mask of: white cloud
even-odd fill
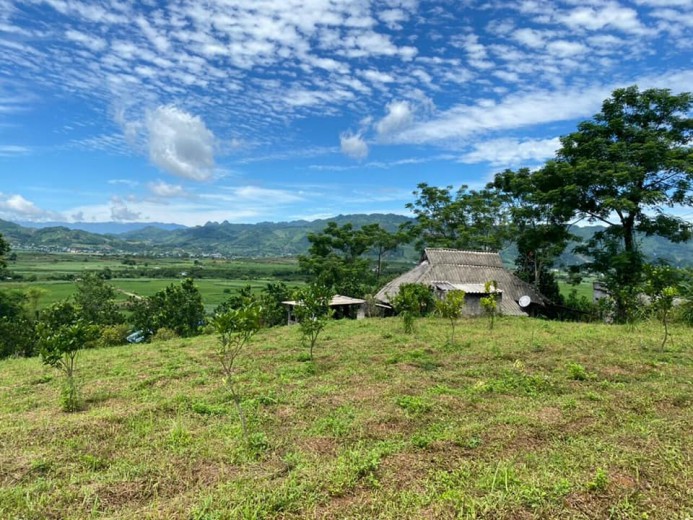
[[[395,136],[396,143],[442,143],[464,139],[473,134],[514,129],[545,123],[567,120],[583,116],[589,116],[599,108],[601,101],[609,96],[611,89],[606,86],[594,86],[586,89],[571,89],[551,91],[544,90],[525,93],[511,94],[497,102],[492,100],[482,100],[472,105],[461,104],[453,107],[426,122],[415,124]]]
[[[9,157],[29,154],[31,152],[31,148],[25,146],[11,145],[0,145],[0,157]]]
[[[137,212],[130,209],[125,201],[119,197],[114,197],[111,199],[110,210],[110,216],[111,220],[120,222],[121,221],[135,221],[140,220],[142,216],[141,212]]]
[[[460,162],[472,164],[487,162],[496,167],[514,167],[541,162],[555,156],[555,152],[560,146],[559,138],[543,139],[529,139],[521,140],[513,138],[502,138],[483,142],[476,143],[473,150],[460,158]]]
[[[107,183],[113,185],[123,185],[127,186],[131,188],[137,187],[139,184],[139,182],[134,180],[128,179],[111,179],[107,181]]]
[[[410,125],[413,120],[413,112],[410,103],[406,101],[393,101],[386,106],[386,114],[376,125],[376,130],[380,136],[386,137],[401,131]]]
[[[177,185],[169,184],[163,181],[156,181],[158,182],[149,183],[148,187],[155,196],[163,198],[167,198],[184,197],[188,195],[187,193],[181,185]]]
[[[586,46],[578,42],[574,42],[565,40],[556,40],[558,41],[553,41],[547,44],[547,49],[549,53],[556,55],[559,57],[572,57],[583,53],[587,50]]]
[[[512,34],[512,38],[520,43],[532,48],[539,48],[543,47],[545,40],[544,35],[539,31],[532,29],[526,28],[522,28],[517,30]]]
[[[199,181],[210,179],[213,173],[214,161],[213,151],[215,142],[215,138],[212,132],[208,130],[201,118],[190,114],[173,106],[161,106],[147,116],[147,124],[149,144],[149,155],[152,162],[162,169],[170,173],[181,177]]]
[[[28,200],[19,194],[4,194],[0,191],[0,216],[7,219],[47,220],[54,217],[55,213],[41,209],[32,202]]]
[[[368,145],[360,133],[354,134],[346,132],[340,135],[340,150],[346,155],[354,159],[363,159],[368,156],[369,150]]]
[[[72,29],[65,31],[65,36],[67,39],[80,44],[92,51],[95,52],[103,51],[107,46],[107,42],[102,38],[97,36],[91,35]]]
[[[598,30],[608,27],[620,30],[627,33],[640,34],[645,34],[650,32],[642,23],[639,19],[637,11],[633,9],[621,6],[613,1],[605,4],[601,4],[597,7],[579,7],[558,16],[558,20],[571,28],[576,29]]]

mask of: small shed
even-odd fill
[[[340,295],[334,295],[328,304],[333,310],[335,319],[347,318],[359,320],[365,318],[365,314],[366,300]],[[293,311],[296,306],[301,304],[294,300],[281,302],[287,307],[287,324],[291,325],[297,323],[296,317]]]

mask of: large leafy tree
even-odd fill
[[[545,193],[561,186],[559,178],[545,175],[543,171],[532,172],[527,168],[522,168],[516,171],[506,170],[496,175],[493,182],[489,184],[488,188],[497,190],[509,215],[509,229],[517,247],[516,274],[522,279],[534,285],[540,293],[555,302],[561,302],[561,297],[557,282],[550,269],[563,251],[572,236],[566,219],[570,216],[570,212],[552,203]]]
[[[636,86],[615,90],[611,97],[603,102],[602,110],[591,119],[580,123],[577,131],[561,138],[562,145],[555,160],[548,162],[542,171],[542,175],[555,180],[545,194],[561,212],[575,218],[606,224],[607,228],[582,246],[582,250],[594,259],[592,267],[603,274],[615,300],[618,319],[627,319],[628,302],[642,278],[643,263],[637,242],[637,235],[659,235],[675,242],[690,239],[692,225],[669,212],[672,207],[693,205],[693,147],[693,119],[689,116],[693,105],[693,97],[690,93],[672,94],[668,89],[652,89],[641,91]]]
[[[464,184],[454,193],[452,185],[442,188],[431,186],[421,182],[414,193],[417,198],[413,203],[409,203],[405,206],[412,211],[415,217],[415,222],[406,224],[404,228],[417,242],[418,247],[444,247],[474,250],[500,250],[506,238],[505,231],[506,216],[503,210],[502,201],[493,190],[469,190]]]

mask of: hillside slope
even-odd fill
[[[660,329],[650,324],[636,327],[558,323],[505,318],[490,332],[484,320],[464,321],[459,345],[446,344],[447,323],[435,319],[419,321],[416,335],[403,335],[399,319],[332,322],[318,342],[315,363],[300,361],[299,329],[285,327],[261,332],[241,355],[238,382],[251,432],[248,444],[242,441],[239,422],[214,361],[215,337],[207,337],[83,352],[79,359],[86,409],[69,415],[58,411],[58,378],[35,359],[0,361],[0,518],[385,518],[617,518],[682,519],[693,512],[693,446],[691,381],[693,373],[689,330],[675,330],[674,346],[659,352]]]

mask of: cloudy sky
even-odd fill
[[[14,220],[114,221],[160,221],[195,225],[210,221],[251,222],[314,218],[353,212],[403,212],[417,183],[479,187],[501,169],[537,165],[554,154],[559,137],[575,129],[576,123],[593,115],[613,89],[637,83],[641,87],[665,87],[677,92],[693,89],[693,3],[689,0],[582,1],[347,0],[136,0],[0,0],[0,218]]]

